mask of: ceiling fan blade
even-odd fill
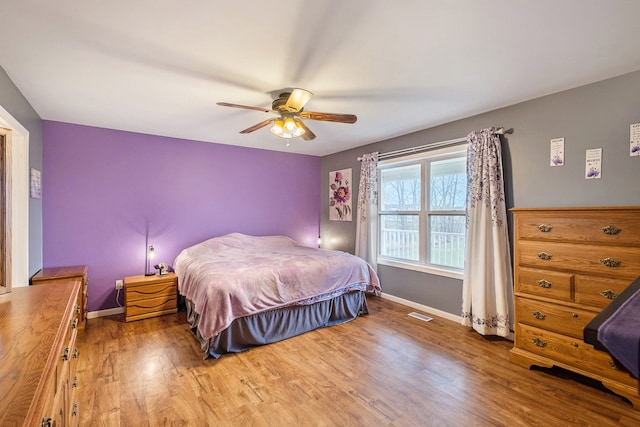
[[[268,119],[248,128],[243,130],[238,133],[242,134],[247,134],[253,132],[266,126],[273,122],[277,119],[275,116],[274,118]]]
[[[287,111],[294,112],[299,112],[306,104],[309,101],[313,94],[307,90],[296,88],[291,93],[286,102],[285,107]]]
[[[357,120],[357,116],[352,114],[337,114],[331,113],[309,112],[300,112],[299,115],[301,118],[313,120],[345,123],[354,124]]]
[[[315,139],[316,135],[311,131],[301,119],[298,119],[297,122],[300,126],[305,131],[302,137],[305,140],[311,140]]]
[[[216,104],[220,106],[236,108],[252,110],[268,113],[269,112],[276,113],[278,113],[273,110],[265,108],[249,106],[242,105],[223,102],[217,102]]]

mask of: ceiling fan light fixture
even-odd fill
[[[301,136],[305,133],[305,131],[298,121],[291,117],[284,118],[286,119],[279,118],[274,124],[271,129],[271,131],[273,134],[282,138],[289,139]]]
[[[275,122],[271,129],[271,131],[274,135],[279,136],[283,136],[284,130],[284,124],[283,120],[280,118],[275,121]]]

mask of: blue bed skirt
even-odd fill
[[[187,320],[199,341],[203,350],[205,359],[211,357],[218,358],[223,354],[240,352],[254,347],[284,340],[318,328],[336,325],[350,321],[363,314],[368,314],[368,310],[365,293],[360,291],[343,294],[329,300],[319,302],[309,305],[297,305],[280,308],[237,319],[227,328],[211,339],[204,339],[197,329],[199,314],[194,311],[192,302],[186,299]]]

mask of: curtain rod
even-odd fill
[[[450,140],[442,141],[433,143],[411,148],[401,149],[385,153],[378,154],[378,158],[379,160],[397,156],[425,151],[443,147],[450,146],[462,143],[467,141],[467,137],[463,137]],[[505,129],[502,127],[496,128],[496,133],[502,135],[506,133]],[[363,157],[358,157],[357,160],[361,161]]]

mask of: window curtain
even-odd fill
[[[372,266],[374,270],[377,270],[377,219],[377,178],[378,152],[362,155],[357,209],[358,211],[356,226],[356,239],[355,254],[365,260]]]
[[[468,145],[467,158],[467,205],[466,216],[467,236],[463,288],[462,324],[470,326],[482,335],[496,335],[505,337],[509,335],[509,298],[512,281],[511,260],[509,247],[501,152],[501,140],[494,127],[471,133],[467,136]]]

